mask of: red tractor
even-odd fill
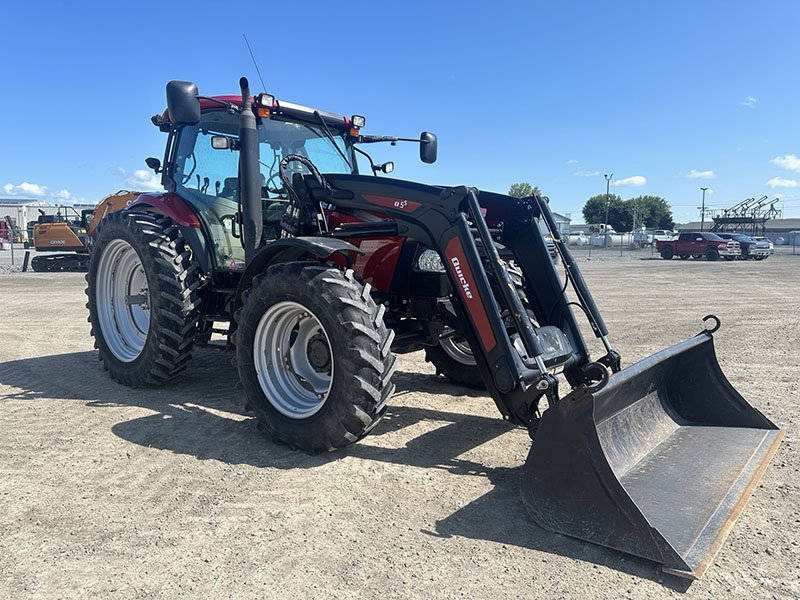
[[[546,528],[649,558],[684,576],[698,577],[780,441],[781,431],[740,397],[720,372],[710,330],[622,370],[602,318],[554,222],[546,199],[536,196],[520,199],[467,187],[433,186],[383,177],[392,164],[375,164],[361,147],[372,142],[418,142],[422,162],[435,162],[438,138],[427,131],[412,139],[362,134],[364,117],[347,117],[275,99],[265,92],[252,99],[246,79],[240,80],[241,96],[203,97],[193,83],[174,81],[167,85],[167,111],[151,120],[168,136],[164,158],[146,161],[162,178],[166,193],[142,194],[124,210],[107,215],[98,228],[87,278],[90,320],[100,357],[113,378],[129,386],[160,385],[185,369],[195,346],[209,343],[215,331],[228,337],[248,406],[271,437],[308,452],[329,451],[355,442],[376,428],[392,395],[395,354],[425,349],[430,360],[454,382],[485,387],[505,420],[527,428],[534,440],[522,487],[523,498],[535,520]],[[606,349],[604,356],[592,361],[573,310],[577,308]],[[550,257],[539,224],[549,231],[565,269],[562,275]],[[371,172],[359,174],[356,153],[367,156]]]

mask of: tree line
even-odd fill
[[[623,200],[618,194],[608,194],[608,222],[617,232],[630,232],[634,226],[634,214],[636,218],[635,224],[638,230],[642,226],[651,229],[673,229],[675,225],[669,203],[662,197],[651,195],[643,195]],[[607,199],[605,193],[590,197],[581,211],[587,224],[605,223]]]
[[[630,232],[633,228],[635,214],[637,228],[644,226],[649,229],[673,229],[675,225],[669,203],[662,197],[651,195],[642,195],[624,200],[618,194],[608,194],[608,222],[617,232]],[[582,209],[583,216],[587,224],[597,224],[605,222],[607,197],[605,193],[590,197]],[[511,184],[507,195],[519,198],[542,194],[540,189],[525,182]]]

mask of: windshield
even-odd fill
[[[705,233],[706,239],[719,241],[723,239],[719,236],[713,233]]]

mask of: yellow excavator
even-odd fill
[[[108,214],[124,208],[139,196],[140,192],[121,190],[106,197],[93,209],[85,209],[78,213],[74,208],[68,207],[74,214],[71,219],[65,214],[47,215],[42,211],[33,229],[33,248],[38,252],[58,253],[38,256],[34,257],[31,263],[32,270],[39,272],[68,271],[87,271],[92,240],[100,221]]]

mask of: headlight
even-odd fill
[[[427,249],[420,254],[418,261],[418,268],[422,271],[437,272],[444,273],[445,269],[438,253],[431,249]]]

